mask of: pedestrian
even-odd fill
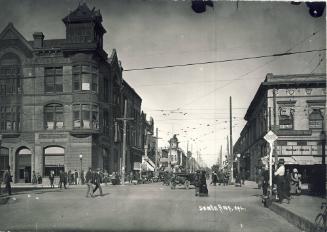
[[[263,194],[263,198],[267,198],[268,197],[268,193],[269,179],[269,174],[268,167],[264,166],[261,173],[262,177],[261,180],[262,178],[262,186]]]
[[[49,175],[50,185],[51,188],[54,188],[54,172],[55,171],[51,170]]]
[[[37,184],[37,178],[35,172],[36,171],[33,171],[32,184]]]
[[[12,177],[10,170],[10,166],[8,164],[7,169],[4,173],[3,176],[3,183],[5,184],[5,188],[8,194],[8,195],[12,195],[11,187]]]
[[[86,173],[85,180],[87,187],[86,197],[90,197],[89,196],[93,197],[93,193],[92,178],[92,171],[90,167],[89,169]]]
[[[200,177],[199,195],[200,196],[208,196],[208,192],[206,180],[206,172],[203,170]]]
[[[81,184],[84,185],[85,183],[85,179],[84,170],[81,170]]]
[[[39,172],[38,174],[37,172],[37,182],[38,184],[42,184],[42,177]]]
[[[58,187],[61,189],[62,189],[62,185],[64,185],[65,190],[66,188],[66,179],[65,181],[66,177],[65,179],[65,173],[61,170],[60,169],[59,178],[59,183]]]
[[[246,175],[246,171],[245,173],[244,167],[241,171],[241,181],[243,186],[245,183]]]
[[[291,175],[293,174],[291,174],[289,169],[286,169],[285,174],[285,193],[288,198],[291,199]]]
[[[75,185],[77,185],[78,179],[78,173],[76,169],[75,170],[74,175],[74,179]]]
[[[294,194],[299,195],[301,193],[300,180],[299,176],[298,171],[295,167],[291,175],[290,181],[291,187],[290,185],[291,189],[291,194]]]
[[[26,168],[24,171],[24,177],[25,183],[29,183],[29,174]]]
[[[285,190],[285,172],[284,159],[279,159],[278,166],[278,168],[274,174],[276,176],[277,188],[277,192],[279,200],[279,203],[283,203],[283,201],[286,197],[287,201],[288,205],[289,204],[290,198],[286,195]]]
[[[95,186],[95,188],[93,190],[93,194],[95,193],[97,189],[99,189],[100,195],[100,196],[104,196],[103,195],[101,184],[101,177],[99,169],[98,171],[95,171],[93,175],[93,183]]]
[[[200,185],[201,183],[200,184],[201,175],[200,170],[198,170],[196,171],[195,180],[195,196],[199,196]]]
[[[106,187],[109,179],[109,174],[107,170],[105,170],[104,175],[104,180],[103,180],[105,184]]]
[[[218,181],[218,178],[216,173],[217,172],[213,171],[212,178],[213,186],[217,186],[216,185]]]
[[[72,181],[71,176],[72,178],[71,174],[71,170],[69,170],[67,174],[68,180],[68,184],[71,185],[72,183]]]

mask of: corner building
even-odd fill
[[[275,75],[271,74],[267,74],[265,81],[261,83],[248,109],[244,118],[247,122],[234,146],[234,154],[241,154],[240,166],[248,173],[251,180],[255,180],[260,176],[262,165],[261,158],[269,154],[269,144],[265,141],[264,137],[269,130],[273,130],[278,137],[274,144],[273,159],[276,157],[284,159],[286,168],[292,170],[296,167],[302,175],[302,181],[308,183],[310,179],[318,177],[315,173],[318,165],[322,164],[322,153],[321,132],[326,129],[325,125],[326,113],[326,74]]]
[[[105,169],[111,172],[118,171],[120,167],[121,142],[120,135],[121,122],[116,122],[115,118],[122,116],[122,68],[114,49],[109,57],[103,49],[103,36],[106,31],[102,25],[102,17],[99,10],[90,10],[86,4],[82,4],[62,20],[66,28],[66,38],[46,40],[42,32],[34,32],[32,41],[27,41],[15,28],[11,23],[0,33],[0,139],[0,171],[5,170],[6,166],[10,165],[14,178],[14,182],[31,181],[31,172],[40,173],[42,177],[48,176],[50,170],[54,170],[57,175],[60,170],[87,170],[88,167]]]

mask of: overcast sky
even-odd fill
[[[90,0],[86,2],[90,8],[100,9],[103,17],[103,24],[107,31],[104,37],[104,49],[110,54],[112,49],[115,48],[125,70],[136,68],[190,63],[273,54],[288,51],[300,51],[326,48],[326,16],[319,18],[311,17],[305,4],[293,5],[288,2],[239,2],[238,8],[236,2],[214,2],[214,8],[208,8],[205,13],[197,14],[192,11],[190,1],[157,1],[135,0],[103,1]],[[168,146],[167,142],[172,133],[177,134],[182,146],[186,150],[187,140],[194,152],[201,149],[203,159],[210,165],[217,160],[220,145],[226,153],[226,137],[229,133],[229,96],[233,97],[233,114],[234,118],[233,139],[235,143],[245,123],[243,117],[257,89],[267,73],[282,74],[319,73],[326,72],[325,59],[325,52],[316,52],[289,56],[241,61],[152,70],[123,72],[123,77],[137,92],[143,100],[142,107],[146,114],[154,118],[155,126],[159,128],[160,146]],[[46,39],[65,38],[65,27],[61,19],[77,7],[79,1],[67,0],[14,0],[8,1],[0,0],[1,11],[0,16],[0,31],[11,21],[26,39],[31,40],[33,32],[40,31],[44,33]]]

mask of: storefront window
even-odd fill
[[[60,171],[64,171],[64,161],[65,153],[64,148],[56,146],[51,146],[53,147],[48,147],[44,149],[44,174],[45,176],[49,176],[50,172],[54,170],[55,176],[59,176]]]

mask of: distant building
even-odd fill
[[[259,159],[269,154],[269,144],[265,141],[263,137],[270,129],[274,131],[278,138],[275,144],[274,156],[285,159],[286,168],[292,169],[297,168],[302,175],[305,182],[313,173],[315,164],[321,164],[322,160],[322,155],[320,135],[324,127],[324,121],[326,117],[326,74],[277,75],[267,74],[265,81],[262,82],[255,96],[250,105],[244,118],[247,122],[234,146],[234,154],[241,153],[241,167],[250,173],[250,178],[254,180],[259,174],[262,164]]]
[[[2,138],[0,142],[0,173],[10,164],[15,182],[24,181],[26,175],[30,181],[32,172],[39,173],[45,178],[53,169],[57,175],[60,170],[85,170],[89,167],[105,169],[111,172],[121,170],[122,138],[122,122],[115,120],[122,117],[124,112],[124,100],[128,99],[128,115],[136,119],[132,122],[128,122],[128,136],[127,169],[130,171],[133,161],[140,161],[143,153],[141,122],[141,99],[122,77],[122,68],[114,49],[109,57],[103,49],[103,36],[106,31],[102,25],[102,17],[99,10],[90,10],[86,4],[82,4],[63,19],[66,30],[66,38],[46,40],[42,32],[34,32],[32,41],[27,41],[15,28],[11,23],[0,33],[0,134]]]

